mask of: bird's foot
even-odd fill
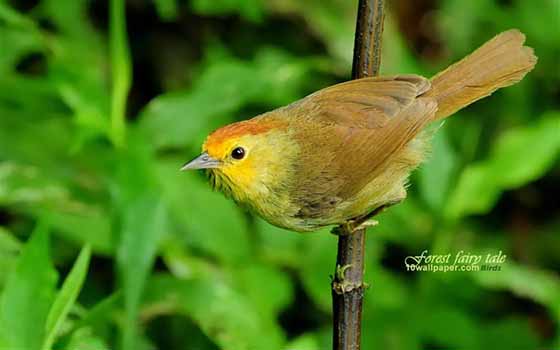
[[[330,233],[340,236],[349,235],[353,234],[358,231],[367,229],[367,228],[375,226],[379,224],[379,222],[373,218],[388,208],[401,202],[406,198],[406,192],[403,188],[402,190],[396,198],[378,207],[374,210],[368,214],[359,218],[353,219],[346,222],[332,229]]]
[[[331,230],[331,233],[338,236],[350,235],[351,234],[354,232],[351,227],[351,221],[349,221],[345,223],[335,227]]]
[[[350,235],[360,230],[364,230],[371,227],[378,225],[379,223],[378,221],[370,218],[365,220],[350,220],[345,223],[338,226],[332,229],[330,233],[340,236],[346,235]]]
[[[370,218],[362,222],[353,229],[353,232],[364,229],[364,230],[370,227],[373,227],[378,225],[379,223],[379,221]]]

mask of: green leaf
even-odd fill
[[[498,140],[490,156],[490,166],[492,171],[500,174],[499,185],[506,189],[518,187],[523,185],[541,176],[554,164],[560,154],[560,139],[558,136],[560,133],[560,112],[544,114],[541,119],[536,125],[509,130],[502,135]]]
[[[0,205],[8,206],[11,205],[19,205],[48,204],[55,205],[69,200],[69,194],[67,188],[58,181],[52,179],[45,176],[41,173],[39,168],[31,166],[26,166],[13,162],[5,161],[0,164]]]
[[[313,301],[324,311],[330,312],[331,308],[330,276],[332,276],[335,270],[336,254],[337,245],[335,236],[329,233],[326,229],[305,236],[305,245],[301,252],[305,252],[301,257],[298,272],[306,292],[310,295]]]
[[[275,107],[285,105],[293,102],[303,97],[303,92],[307,92],[309,79],[312,70],[317,70],[321,65],[325,65],[325,59],[321,57],[317,57],[303,58],[295,56],[287,51],[272,47],[264,47],[257,52],[252,63],[254,66],[254,78],[260,80],[264,86],[259,92],[256,98],[259,102]]]
[[[125,322],[122,342],[124,350],[131,350],[135,348],[137,333],[137,323],[138,309],[145,284],[156,256],[158,245],[167,229],[166,223],[167,217],[165,208],[160,198],[156,196],[147,194],[140,197],[127,208],[124,214],[124,221],[117,256],[118,271],[123,291],[125,310]]]
[[[104,326],[108,326],[112,316],[113,312],[119,308],[123,297],[122,292],[119,290],[100,301],[89,309],[76,324],[76,328],[90,328],[96,330]]]
[[[296,14],[303,17],[315,33],[319,35],[324,43],[328,48],[332,56],[336,57],[342,63],[347,70],[351,65],[353,47],[357,5],[349,1],[335,1],[313,0],[306,1],[290,0],[269,0],[270,6],[275,12],[286,15],[292,15]]]
[[[496,17],[500,17],[501,11],[495,2],[480,2],[476,1],[464,2],[460,0],[452,0],[442,3],[442,8],[437,22],[441,33],[451,51],[461,57],[467,53],[473,47],[478,40],[476,35],[481,32],[486,34],[486,40],[492,35],[486,33],[494,33],[498,32]],[[485,31],[478,30],[479,26],[484,24],[491,26]]]
[[[369,229],[373,234],[381,240],[380,244],[387,241],[392,242],[405,247],[414,247],[416,250],[420,242],[423,246],[432,235],[434,218],[432,214],[426,210],[426,206],[421,204],[415,196],[413,194],[403,202],[380,214],[379,218],[380,226]]]
[[[85,141],[99,135],[110,136],[110,93],[107,89],[110,77],[107,73],[108,50],[102,36],[94,30],[87,15],[89,5],[87,0],[80,0],[68,2],[61,2],[57,0],[42,0],[41,9],[45,17],[49,18],[60,32],[56,37],[56,49],[48,57],[49,61],[48,70],[48,81],[54,85],[52,90],[58,93],[59,98],[70,108],[74,116],[74,121],[78,127],[74,139],[73,150],[79,149]]]
[[[11,7],[7,2],[3,0],[4,1],[0,1],[0,17],[5,23],[15,27],[27,28],[32,28],[34,23],[25,16],[21,14]]]
[[[158,14],[162,20],[167,21],[171,21],[176,19],[178,14],[178,5],[177,0],[154,0]]]
[[[2,87],[2,80],[0,80],[0,92],[5,88],[17,96],[28,96],[27,100],[21,102],[24,107],[15,109],[4,108],[0,102],[0,157],[18,164],[23,164],[41,166],[46,170],[60,169],[62,159],[67,160],[68,150],[71,138],[70,122],[62,118],[53,117],[52,112],[47,110],[50,102],[29,97],[34,94],[34,88],[30,86],[19,86],[24,91],[19,91],[10,86]],[[59,135],[56,139],[50,135]],[[31,110],[37,107],[37,111]],[[17,105],[20,101],[15,101]]]
[[[487,159],[481,162],[473,164],[465,168],[450,199],[447,215],[453,217],[458,217],[469,214],[485,213],[492,208],[502,191],[518,187],[536,179],[544,174],[556,161],[560,152],[560,113],[546,113],[535,125],[521,127],[504,132],[494,146],[492,151]]]
[[[314,335],[308,333],[298,337],[290,342],[289,344],[285,346],[284,350],[320,350],[320,346],[318,341]]]
[[[93,335],[97,338],[108,340],[109,339],[114,339],[115,325],[121,325],[122,318],[118,316],[122,316],[123,294],[121,290],[118,290],[100,300],[96,300],[96,303],[81,315],[81,319],[77,320],[73,325],[73,330],[70,337],[69,343],[81,341],[76,335],[85,333]],[[69,350],[81,349],[80,347],[72,348],[68,345],[65,347]],[[88,347],[83,350],[89,350]],[[106,350],[110,347],[105,347]]]
[[[256,308],[263,316],[268,317],[272,320],[275,320],[281,310],[292,302],[293,296],[293,290],[289,279],[287,275],[281,271],[271,266],[253,263],[249,265],[237,268],[233,272],[235,275],[237,287],[241,293],[251,299],[253,304]]]
[[[432,151],[429,159],[421,167],[419,171],[419,189],[423,198],[435,214],[441,213],[446,201],[452,183],[453,176],[455,172],[457,164],[457,157],[449,143],[445,129],[441,128],[440,130],[435,130],[435,135],[432,140],[427,139],[432,142]]]
[[[170,93],[162,95],[153,100],[142,113],[141,127],[146,131],[156,146],[182,146],[187,145],[199,147],[202,141],[201,136],[210,132],[213,128],[232,120],[232,113],[241,107],[244,103],[258,94],[263,87],[263,82],[254,76],[254,70],[250,64],[232,59],[228,59],[208,65],[194,84],[191,90]]]
[[[161,250],[162,258],[172,275],[180,279],[192,279],[207,275],[217,268],[212,262],[205,258],[192,255],[184,245],[179,237],[171,236],[166,239]]]
[[[410,297],[410,293],[404,281],[380,266],[378,262],[373,263],[375,264],[367,264],[364,279],[365,283],[371,283],[373,287],[371,292],[366,293],[366,299],[370,307],[368,309],[372,311],[377,308],[392,309],[397,309],[402,307],[406,304]],[[371,253],[367,251],[369,257]]]
[[[18,253],[21,249],[22,244],[18,239],[14,237],[12,233],[5,228],[0,226],[0,255],[7,254]]]
[[[502,320],[494,321],[492,323],[484,324],[480,327],[481,333],[481,340],[480,349],[502,349],[506,350],[513,349],[537,349],[542,348],[538,337],[528,319],[511,318],[507,318]]]
[[[52,227],[56,229],[56,234],[65,239],[78,245],[82,245],[86,244],[91,245],[92,249],[97,253],[109,256],[115,251],[115,240],[111,228],[110,216],[105,208],[102,207],[90,206],[85,203],[79,203],[82,210],[74,212],[62,210],[51,210],[47,209],[43,210],[30,211],[37,215],[46,215],[49,219]]]
[[[521,265],[510,262],[502,265],[500,271],[495,273],[491,272],[473,274],[476,281],[481,285],[486,288],[498,290],[506,290],[510,291],[519,297],[526,298],[545,306],[554,311],[560,316],[560,277],[554,273],[540,269]]]
[[[327,59],[330,66],[328,70],[329,74],[335,72],[339,75],[349,77],[353,51],[357,4],[356,2],[334,0],[330,1],[320,0],[309,0],[305,1],[291,0],[268,0],[267,4],[273,13],[285,16],[298,16],[304,18],[313,33],[318,36],[329,52]],[[409,44],[404,39],[398,28],[398,23],[390,16],[386,16],[383,37],[390,45],[383,45],[383,57],[382,72],[399,73],[421,73],[417,60],[409,48]]]
[[[432,306],[421,315],[421,323],[418,325],[423,338],[450,349],[484,349],[480,345],[480,335],[477,326],[477,321],[464,312],[463,310],[446,306]]]
[[[82,44],[92,44],[96,33],[93,32],[93,27],[88,17],[88,8],[89,4],[88,0],[61,1],[59,0],[41,0],[38,11],[49,18],[60,32],[60,37],[72,37],[73,40],[81,39]],[[85,70],[91,67],[80,67]]]
[[[58,333],[70,310],[75,303],[86,277],[91,255],[91,247],[88,245],[82,249],[71,270],[65,280],[52,305],[48,315],[45,328],[46,330],[46,337],[42,349],[45,350],[50,350]]]
[[[417,319],[413,313],[415,304],[411,305],[405,308],[397,310],[389,310],[381,308],[377,308],[363,314],[363,324],[362,329],[367,331],[362,331],[362,349],[384,349],[407,350],[416,350],[427,349],[422,347],[418,332],[418,323],[423,322],[421,318]],[[371,290],[367,293],[372,293],[377,288],[382,288],[382,285],[373,285]],[[326,335],[330,336],[332,331],[329,329]],[[403,323],[403,319],[409,320]],[[325,345],[320,349],[325,349]]]
[[[53,266],[49,256],[49,237],[47,228],[45,224],[40,224],[23,248],[14,270],[9,276],[0,299],[0,349],[41,349],[45,336],[45,325],[49,311],[53,301],[57,279],[57,273]]]
[[[556,68],[551,70],[547,67],[554,67],[557,63],[556,57],[560,43],[560,38],[546,34],[557,27],[559,13],[557,1],[544,1],[541,5],[536,7],[525,1],[517,0],[509,2],[507,6],[507,11],[504,11],[504,3],[490,2],[451,0],[442,2],[435,22],[439,28],[438,30],[450,52],[455,52],[457,57],[462,57],[473,47],[490,38],[495,33],[512,28],[517,28],[527,35],[528,41],[538,54],[539,58],[537,69],[548,71],[557,79],[560,73]],[[534,21],[535,16],[540,16],[542,20]]]
[[[499,174],[490,173],[489,169],[485,163],[476,163],[466,167],[460,175],[457,186],[450,196],[450,202],[446,213],[448,217],[458,217],[469,214],[484,213],[491,209],[500,196],[501,190],[498,186],[499,180]]]
[[[38,32],[34,30],[24,30],[8,27],[0,26],[0,47],[2,47],[2,53],[0,56],[0,71],[3,76],[7,75],[13,72],[15,64],[25,55],[34,52],[43,51],[45,47],[42,42]]]
[[[248,226],[242,211],[233,201],[225,198],[223,194],[212,191],[208,182],[201,178],[199,174],[192,172],[180,172],[179,168],[186,160],[176,159],[157,163],[160,182],[163,187],[163,197],[169,208],[174,220],[182,233],[181,238],[192,248],[203,252],[217,258],[220,262],[231,265],[245,262],[250,256],[250,237],[248,233]]]
[[[285,229],[279,228],[268,223],[262,219],[255,217],[255,226],[259,234],[258,241],[260,254],[268,261],[276,265],[286,266],[292,268],[297,268],[301,266],[301,261],[302,251],[305,247],[305,241],[308,237]]]
[[[80,328],[72,333],[69,340],[64,349],[67,350],[106,350],[111,349],[104,340],[95,335],[91,329],[87,328]]]
[[[0,289],[1,291],[6,281],[17,262],[17,258],[23,244],[13,236],[13,234],[3,227],[0,226]]]
[[[238,292],[224,281],[222,276],[216,274],[197,279],[185,281],[178,280],[165,275],[156,276],[151,279],[147,287],[147,309],[163,307],[186,315],[195,321],[206,335],[218,345],[221,350],[248,350],[261,349],[280,350],[284,341],[279,327],[275,322],[263,316],[248,297]]]
[[[161,95],[152,100],[142,112],[140,127],[156,147],[189,147],[198,150],[205,136],[214,129],[234,120],[237,111],[248,104],[258,102],[276,107],[302,97],[301,87],[308,81],[309,72],[314,66],[317,60],[299,58],[279,49],[263,48],[257,52],[253,60],[243,61],[222,53],[215,57],[210,54],[206,61],[202,66],[201,71],[190,89],[173,92]]]
[[[113,239],[110,229],[110,224],[106,210],[96,202],[91,204],[80,200],[70,191],[72,184],[62,181],[41,167],[22,164],[18,162],[4,161],[0,166],[0,205],[9,206],[15,211],[35,217],[48,217],[50,225],[55,229],[57,234],[81,245],[91,243],[93,249],[102,253],[107,254],[113,251]]]
[[[260,21],[263,16],[263,12],[264,3],[260,0],[192,0],[191,5],[194,12],[205,15],[224,15],[234,13],[238,13],[245,18],[254,21]]]

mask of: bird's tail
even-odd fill
[[[424,95],[436,99],[438,103],[438,110],[435,116],[435,120],[446,118],[455,112],[476,101],[491,94],[498,89],[512,85],[520,81],[528,72],[532,70],[537,61],[532,48],[523,45],[526,36],[518,30],[513,29],[499,34],[469,55],[436,75],[431,80],[431,89]]]

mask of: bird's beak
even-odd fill
[[[183,171],[187,170],[202,169],[216,168],[220,166],[220,161],[209,156],[207,152],[203,152],[202,154],[184,165],[180,170]]]

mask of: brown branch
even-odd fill
[[[352,78],[357,79],[365,77],[378,75],[381,61],[381,49],[384,18],[384,0],[359,0],[359,4],[355,38],[353,63],[352,72]]]
[[[363,280],[365,244],[365,229],[360,229],[352,232],[352,225],[342,225],[338,228],[339,236],[336,271],[332,283],[333,317],[333,350],[361,350],[361,325],[363,298],[365,287]],[[359,4],[355,37],[352,77],[354,79],[378,75],[381,58],[381,42],[383,29],[384,15],[383,0],[360,0]]]

